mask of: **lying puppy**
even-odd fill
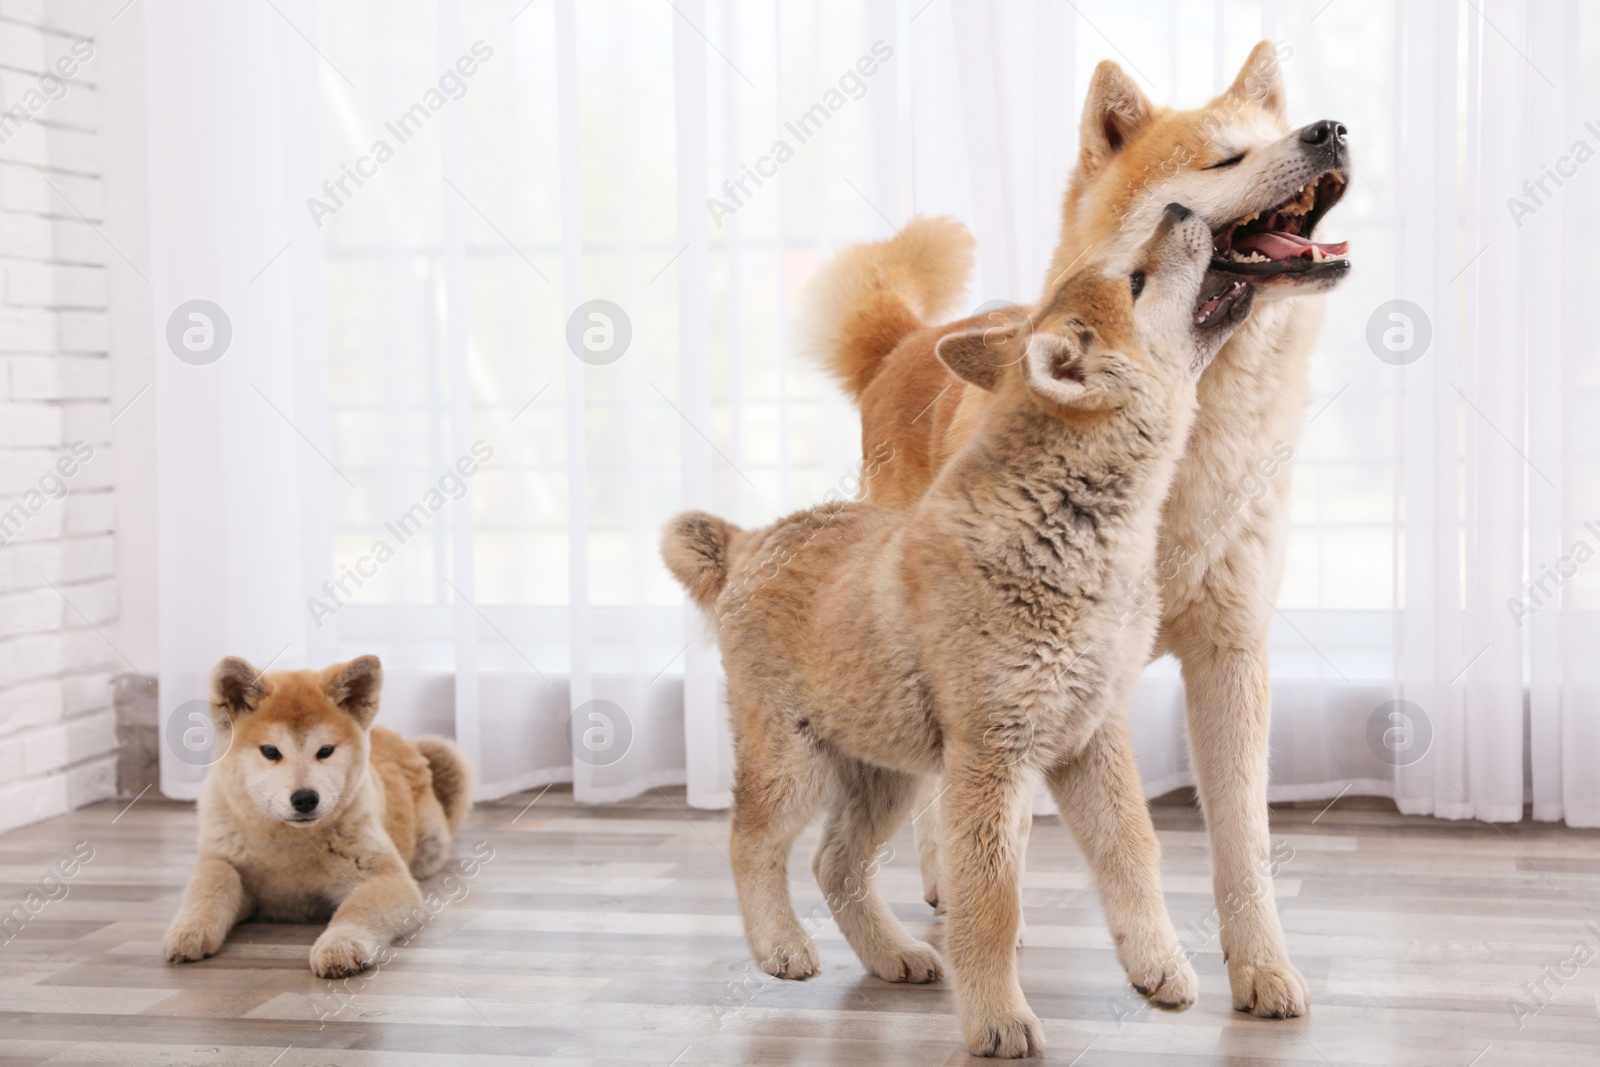
[[[411,931],[424,914],[418,880],[439,873],[449,860],[452,838],[470,809],[471,771],[455,744],[439,736],[406,740],[393,731],[370,725],[378,710],[382,673],[378,657],[365,656],[321,671],[277,672],[263,676],[241,658],[224,658],[213,672],[211,705],[221,737],[231,730],[231,747],[207,776],[200,802],[200,858],[162,948],[171,963],[199,960],[217,953],[231,927],[248,917],[295,922],[331,920],[310,951],[310,970],[322,977],[340,977],[364,970],[383,946]]]
[[[727,674],[737,746],[731,856],[748,938],[763,969],[779,977],[804,979],[819,970],[817,951],[792,912],[784,867],[792,842],[826,800],[830,814],[813,867],[840,929],[868,970],[889,981],[929,982],[942,976],[938,954],[906,933],[871,884],[875,852],[897,829],[924,775],[942,769],[948,948],[966,1046],[977,1055],[1019,1056],[1043,1051],[1042,1031],[1018,984],[1014,943],[1018,920],[1017,848],[1029,780],[1041,771],[1096,869],[1113,932],[1132,981],[1164,1006],[1188,1007],[1197,984],[1160,897],[1158,844],[1131,763],[1124,722],[1115,713],[1143,666],[1153,640],[1154,616],[1145,610],[1124,626],[1122,596],[1153,558],[1160,508],[1194,414],[1197,376],[1250,309],[1250,283],[1207,273],[1212,238],[1202,219],[1173,204],[1130,264],[1084,270],[1047,296],[1032,320],[944,337],[937,354],[959,377],[993,394],[980,423],[919,502],[902,511],[856,501],[802,511],[760,531],[744,531],[704,513],[687,513],[668,523],[662,554],[675,576],[716,621]],[[1095,786],[1132,780],[1133,792]]]

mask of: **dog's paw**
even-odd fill
[[[341,978],[359,973],[368,967],[376,954],[374,947],[363,938],[350,932],[330,929],[322,934],[313,945],[309,957],[310,967],[314,974],[323,978]]]
[[[1168,1011],[1183,1011],[1193,1006],[1197,1000],[1198,986],[1197,975],[1188,959],[1180,950],[1155,958],[1143,965],[1129,964],[1128,969],[1129,980],[1134,989],[1154,1006]]]
[[[938,981],[943,978],[943,963],[937,952],[929,945],[923,942],[912,940],[903,945],[893,946],[881,952],[877,958],[865,962],[867,969],[877,977],[886,981],[899,983],[922,984]]]
[[[1288,960],[1251,962],[1236,958],[1229,961],[1228,968],[1235,1010],[1249,1013],[1262,1018],[1290,1018],[1305,1014],[1309,1007],[1309,987],[1302,975]]]
[[[203,926],[180,926],[174,925],[165,935],[162,952],[170,963],[180,963],[198,961],[213,955],[219,950],[225,938],[225,934],[219,934]]]
[[[803,981],[817,974],[821,968],[820,957],[814,941],[802,938],[775,942],[764,951],[758,954],[758,964],[764,972],[777,978]]]
[[[1018,1058],[1044,1055],[1045,1044],[1041,1021],[1030,1010],[1005,1012],[992,1017],[963,1020],[963,1031],[968,1051],[974,1056],[1004,1058]]]

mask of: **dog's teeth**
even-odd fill
[[[1311,258],[1314,263],[1320,263],[1324,261],[1325,257],[1320,248],[1314,244],[1311,246]]]

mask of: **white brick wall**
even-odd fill
[[[104,200],[101,181],[96,62],[86,40],[93,34],[93,4],[87,0],[0,0],[0,832],[112,796],[115,784],[115,730],[110,683],[114,672],[127,669],[105,637],[117,618],[107,313],[106,258],[117,255],[103,235]],[[20,105],[27,115],[19,124],[12,109]]]

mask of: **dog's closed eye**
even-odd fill
[[[279,749],[272,745],[263,745],[259,747],[261,753],[267,760],[276,762],[281,759],[282,755]]]

